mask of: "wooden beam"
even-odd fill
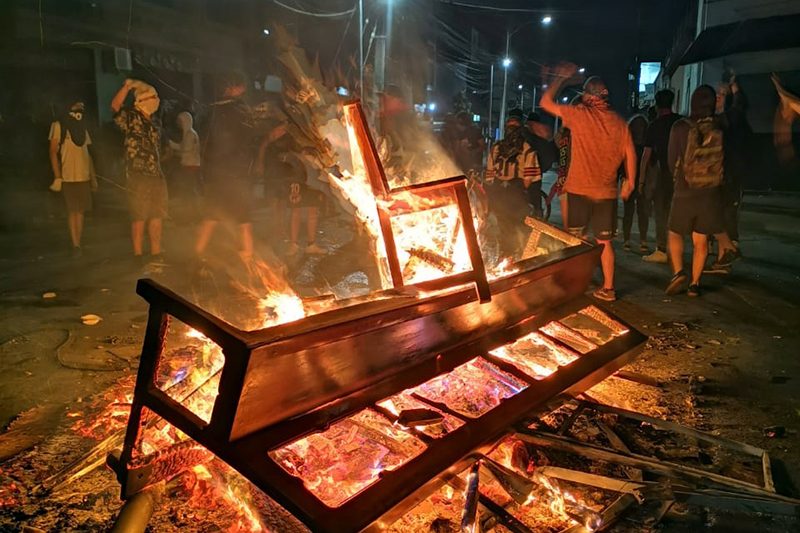
[[[634,454],[624,454],[556,435],[551,435],[533,431],[526,428],[519,428],[516,435],[519,439],[541,447],[557,449],[592,459],[612,463],[630,466],[671,478],[687,479],[702,486],[719,487],[726,489],[731,489],[754,496],[768,497],[789,503],[796,504],[800,501],[770,492],[760,486],[698,469]]]

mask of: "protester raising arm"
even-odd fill
[[[563,117],[563,109],[571,107],[567,105],[564,106],[557,103],[556,98],[562,87],[573,78],[578,71],[578,67],[571,63],[562,63],[556,67],[554,72],[555,78],[543,95],[540,102],[541,107],[547,112],[556,116]]]
[[[126,98],[128,94],[131,89],[131,79],[126,79],[122,86],[118,91],[113,98],[111,102],[111,108],[114,113],[118,113],[124,104]]]

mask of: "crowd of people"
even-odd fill
[[[690,116],[682,117],[673,111],[674,95],[670,90],[658,91],[650,118],[638,113],[626,121],[609,106],[609,90],[600,78],[592,77],[584,81],[581,93],[568,104],[559,101],[562,88],[577,83],[578,68],[566,63],[555,69],[553,79],[541,100],[541,109],[560,120],[562,126],[554,135],[537,112],[525,117],[518,108],[508,112],[503,137],[490,148],[485,169],[484,184],[499,231],[501,253],[508,256],[518,255],[527,235],[526,216],[543,217],[542,200],[547,204],[559,197],[564,228],[577,237],[594,239],[601,247],[602,285],[593,293],[598,300],[615,301],[615,253],[612,241],[617,234],[618,198],[623,198],[622,234],[624,251],[633,251],[631,240],[634,219],[638,222],[639,242],[638,251],[645,262],[669,264],[673,275],[665,287],[668,294],[686,293],[698,297],[702,273],[729,273],[732,263],[742,256],[739,250],[738,219],[744,173],[748,167],[747,154],[749,129],[744,114],[744,97],[734,75],[717,90],[705,84],[692,95]],[[557,180],[547,195],[542,193],[542,174],[555,166]],[[692,243],[692,267],[687,271],[683,266],[684,241],[689,237]],[[648,238],[650,216],[655,218],[655,248],[651,250]],[[716,259],[708,261],[709,241],[717,241]]]
[[[703,272],[725,273],[739,256],[738,211],[741,200],[748,128],[744,115],[744,98],[734,76],[718,91],[704,84],[692,94],[690,115],[683,118],[673,111],[674,95],[668,89],[657,92],[651,118],[638,113],[626,121],[610,107],[608,88],[598,76],[584,80],[580,94],[569,103],[561,103],[560,91],[579,82],[576,66],[564,63],[553,71],[554,78],[541,98],[540,108],[561,123],[555,134],[541,114],[513,109],[508,113],[502,138],[489,147],[467,112],[455,115],[439,140],[454,164],[485,192],[484,198],[496,223],[500,252],[503,257],[518,257],[527,240],[526,217],[546,218],[551,202],[559,200],[564,228],[577,237],[594,239],[601,247],[602,283],[593,296],[604,301],[615,301],[615,251],[612,242],[617,232],[619,195],[623,201],[623,250],[632,251],[631,237],[634,219],[638,222],[639,252],[647,262],[669,264],[673,272],[665,291],[698,296]],[[162,265],[162,221],[167,217],[170,194],[195,199],[204,196],[203,208],[188,207],[199,214],[194,252],[201,263],[220,221],[237,227],[239,256],[247,263],[253,255],[253,176],[270,172],[284,178],[276,213],[290,210],[288,255],[298,254],[301,228],[305,217],[307,255],[326,252],[315,242],[322,194],[306,186],[308,172],[302,161],[303,148],[288,143],[286,123],[256,126],[253,111],[245,101],[245,78],[233,73],[220,79],[219,100],[210,105],[206,132],[201,139],[194,127],[192,113],[177,113],[178,139],[164,139],[159,117],[159,95],[152,86],[139,80],[127,79],[110,102],[114,123],[123,135],[123,154],[133,256],[143,263]],[[93,143],[84,122],[84,104],[76,100],[50,130],[50,156],[54,179],[51,189],[62,193],[67,206],[69,231],[74,255],[80,257],[84,213],[90,209],[97,179],[89,147]],[[162,168],[162,150],[167,147],[178,161],[169,187]],[[543,173],[555,167],[557,178],[549,193],[542,190]],[[684,240],[692,238],[692,264],[687,273],[683,264]],[[717,258],[707,265],[710,238],[718,243]],[[649,216],[655,219],[655,249],[648,242]]]

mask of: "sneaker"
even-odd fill
[[[643,256],[643,261],[651,263],[666,264],[668,261],[668,255],[663,251],[657,249],[652,253],[648,255]]]
[[[687,291],[687,296],[692,297],[699,297],[700,295],[700,286],[697,284],[690,284]]]
[[[650,250],[648,245],[645,243],[640,243],[639,250],[640,253],[644,255],[645,254],[649,254]]]
[[[299,251],[299,247],[297,243],[291,242],[293,243],[290,243],[287,249],[286,254],[290,256],[296,255]]]
[[[715,261],[713,266],[715,265],[719,267],[729,267],[735,262],[742,258],[742,253],[737,248],[732,250],[725,250],[725,253],[720,258]]]
[[[687,281],[688,277],[686,273],[682,270],[673,276],[665,291],[665,293],[669,295],[673,295],[677,294],[682,291],[684,286]]]
[[[718,262],[716,261],[702,271],[705,274],[715,274],[720,275],[718,274],[725,275],[730,274],[732,269],[731,265],[726,266],[718,264]]]
[[[305,249],[305,253],[308,254],[318,255],[322,255],[327,253],[325,249],[322,248],[315,243],[310,243]]]
[[[615,289],[609,289],[601,287],[595,290],[592,294],[597,299],[609,302],[615,301],[616,299]]]
[[[629,241],[625,241],[623,245],[623,249],[626,251],[631,251],[631,245]]]

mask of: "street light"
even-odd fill
[[[578,72],[582,74],[586,72],[584,71],[587,70],[583,67],[582,67],[578,69]]]
[[[545,15],[541,20],[542,25],[547,26],[551,24],[553,19],[552,18],[550,15]]]
[[[502,66],[507,69],[511,66],[512,62],[512,61],[509,57],[505,57],[502,61]]]

